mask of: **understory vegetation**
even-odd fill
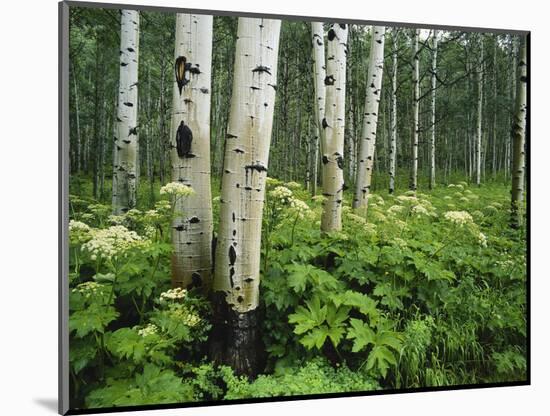
[[[207,345],[212,326],[210,301],[196,289],[171,288],[170,258],[172,254],[170,232],[176,199],[187,197],[174,186],[153,184],[154,198],[137,198],[143,205],[122,215],[112,215],[112,206],[93,200],[90,178],[72,176],[70,188],[70,364],[72,408],[116,406],[408,388],[526,380],[526,265],[525,224],[517,229],[509,228],[509,185],[493,181],[478,187],[459,180],[436,188],[428,193],[399,190],[393,195],[378,190],[370,194],[368,215],[351,208],[352,195],[345,192],[342,232],[322,233],[319,226],[323,196],[312,196],[297,183],[268,179],[262,233],[260,306],[262,343],[267,355],[263,372],[255,380],[235,375],[230,367],[209,362]],[[214,183],[213,212],[216,219],[219,207],[218,185]],[[152,189],[144,182],[139,189]]]

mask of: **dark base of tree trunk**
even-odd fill
[[[252,379],[256,377],[264,368],[266,359],[265,350],[261,338],[259,322],[260,322],[260,312],[258,308],[246,313],[235,312],[225,301],[225,295],[220,292],[212,294],[213,314],[213,329],[209,339],[209,355],[211,360],[216,363],[230,366],[237,375],[244,375]]]

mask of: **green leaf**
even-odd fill
[[[358,319],[352,318],[350,321],[351,328],[348,328],[347,339],[354,339],[354,343],[352,348],[352,352],[358,352],[364,349],[368,344],[374,344],[375,340],[375,334],[373,330],[363,321]]]

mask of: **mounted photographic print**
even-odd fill
[[[193,406],[529,384],[529,106],[529,32],[348,20],[132,6],[60,2],[60,191],[61,199],[60,267],[60,414]]]

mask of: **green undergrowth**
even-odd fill
[[[264,213],[261,268],[261,307],[263,341],[269,357],[265,371],[253,381],[234,375],[230,368],[214,366],[206,357],[211,306],[198,292],[170,289],[170,235],[171,205],[154,184],[154,197],[140,193],[140,205],[123,216],[112,216],[110,204],[91,199],[91,181],[79,177],[71,181],[70,214],[70,364],[72,408],[80,408],[282,396],[516,381],[526,380],[526,227],[509,228],[509,186],[497,182],[476,187],[459,181],[415,194],[399,189],[394,196],[384,191],[372,193],[367,210],[350,210],[350,194],[343,200],[343,231],[326,234],[319,232],[323,196],[312,197],[300,184],[269,179]],[[214,219],[218,211],[218,186],[214,183]],[[140,189],[150,189],[142,182]]]

